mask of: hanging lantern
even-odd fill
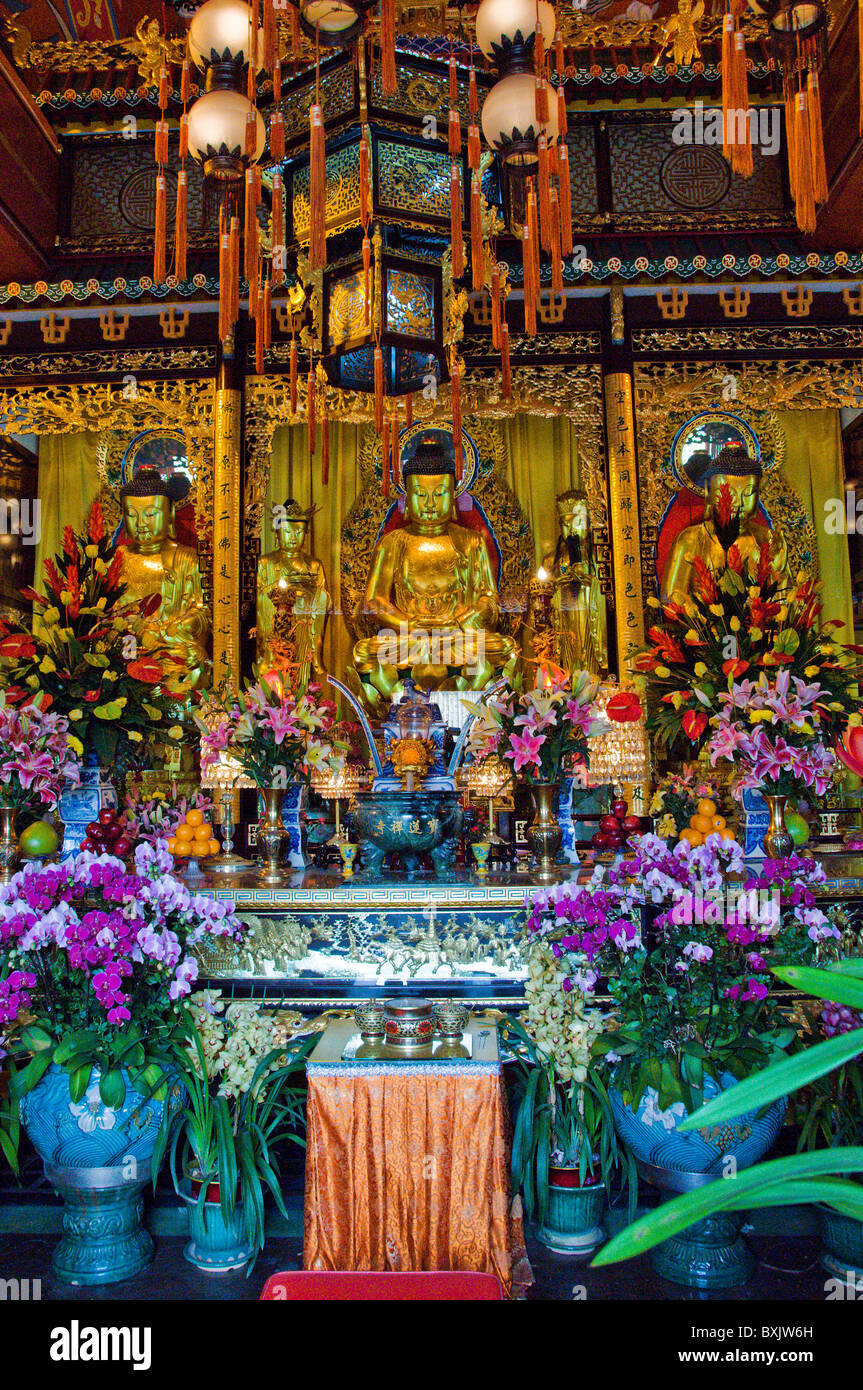
[[[215,65],[234,65],[241,67],[249,62],[252,35],[250,6],[241,0],[207,0],[192,18],[189,29],[189,50],[199,69]],[[263,54],[262,32],[258,30],[255,52],[258,56]]]
[[[544,80],[538,85],[532,70],[510,74],[496,83],[487,96],[483,105],[481,119],[483,134],[490,147],[497,151],[506,164],[532,164],[538,160],[537,142],[540,134],[545,134],[549,146],[557,139],[559,131],[556,99],[552,88]],[[537,120],[537,85],[549,91],[548,119],[544,122]]]
[[[532,68],[534,62],[536,31],[540,31],[545,47],[551,47],[557,26],[554,8],[547,0],[482,0],[476,15],[476,32],[477,42],[485,57],[494,64],[502,74],[515,70],[515,65]]]
[[[825,6],[817,0],[774,0],[767,7],[769,15],[768,28],[771,47],[783,70],[794,65],[799,55],[811,65],[811,58],[815,58],[818,67],[822,66],[826,57],[827,29],[827,14]]]
[[[261,116],[244,95],[231,88],[216,87],[209,90],[195,102],[189,110],[188,127],[189,152],[203,165],[205,175],[221,181],[242,179],[248,159],[245,154],[247,125],[250,114],[254,114],[256,138],[252,159],[259,160],[264,151],[266,136],[264,122]],[[215,69],[211,67],[208,72],[208,82]]]
[[[344,48],[352,46],[362,35],[365,23],[365,13],[370,7],[371,0],[300,0],[300,27],[307,36],[326,48]]]

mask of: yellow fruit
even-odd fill
[[[208,844],[212,835],[211,828],[207,824],[196,825],[194,832],[194,840],[199,843]]]
[[[192,841],[195,833],[194,827],[182,822],[177,828],[175,834],[178,841],[185,843]]]
[[[697,846],[703,844],[704,836],[698,830],[690,826],[683,829],[679,838],[686,841],[693,846]]]
[[[729,829],[724,829],[719,832],[723,839],[731,840],[735,840],[735,835],[733,831]]]
[[[713,827],[715,831],[720,831],[726,829],[727,825],[727,822],[725,818],[721,816],[715,816],[713,819]]]
[[[172,836],[167,841],[167,847],[169,854],[176,855],[178,851],[178,842],[176,837]]]
[[[220,852],[220,844],[216,839],[210,841],[208,848],[210,857],[216,857]]]
[[[208,844],[200,841],[193,841],[188,844],[188,852],[192,858],[202,858],[207,857],[208,851]]]
[[[713,816],[705,814],[699,814],[692,817],[690,823],[692,828],[697,831],[703,836],[710,834],[713,829]]]
[[[698,802],[697,812],[699,816],[711,817],[715,815],[717,810],[717,806],[715,802],[707,797]]]
[[[191,809],[186,814],[185,823],[193,827],[200,827],[204,821],[204,816],[202,811],[198,809]]]

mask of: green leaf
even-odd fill
[[[639,1255],[704,1218],[722,1210],[759,1206],[762,1192],[769,1192],[786,1180],[797,1180],[843,1172],[863,1172],[863,1147],[798,1155],[765,1162],[676,1198],[640,1219],[616,1236],[591,1262],[595,1266],[610,1264]]]
[[[69,1075],[69,1084],[70,1098],[73,1103],[78,1103],[84,1095],[88,1086],[92,1069],[90,1064],[86,1063],[71,1071]]]
[[[863,982],[831,971],[799,966],[775,967],[772,973],[785,982],[817,998],[846,1005],[863,1011]]]
[[[13,1099],[18,1099],[35,1087],[44,1075],[51,1063],[51,1053],[46,1049],[35,1054],[24,1069],[13,1076],[10,1083],[10,1093]]]
[[[112,1109],[118,1109],[123,1106],[126,1095],[126,1084],[121,1071],[116,1068],[105,1072],[101,1075],[99,1085],[100,1098],[105,1106]]]
[[[850,958],[831,963],[827,968],[830,972],[850,975],[854,977],[863,979],[863,958]]]
[[[52,1040],[51,1036],[46,1030],[35,1025],[31,1025],[24,1028],[21,1033],[21,1041],[27,1050],[34,1053],[42,1051],[51,1046]]]
[[[738,1083],[710,1101],[701,1109],[687,1118],[679,1128],[679,1132],[688,1132],[718,1121],[734,1118],[745,1112],[758,1109],[814,1081],[863,1051],[863,1028],[818,1044],[794,1056],[772,1064],[766,1070]]]

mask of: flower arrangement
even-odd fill
[[[199,970],[192,948],[207,936],[240,940],[244,929],[231,904],[192,894],[170,872],[172,861],[163,844],[138,846],[132,873],[119,858],[85,852],[57,866],[39,870],[28,865],[0,889],[0,1041],[15,1060],[33,1054],[15,1080],[17,1096],[35,1087],[52,1062],[67,1070],[72,1103],[79,1103],[89,1083],[92,1067],[100,1070],[99,1093],[105,1106],[121,1106],[125,1096],[124,1070],[150,1084],[159,1083],[182,1027],[180,1003],[190,992]]]
[[[529,785],[558,782],[565,773],[588,768],[588,738],[608,731],[608,727],[591,709],[599,688],[598,681],[583,671],[572,687],[567,680],[553,681],[546,687],[526,692],[511,690],[499,691],[481,705],[463,702],[476,717],[469,736],[469,747],[477,761],[493,755],[511,763],[514,773]]]
[[[709,742],[711,763],[725,757],[746,764],[748,784],[786,794],[813,788],[819,796],[826,789],[834,762],[833,744],[859,703],[855,692],[860,673],[829,635],[839,622],[822,622],[818,586],[801,571],[791,589],[780,592],[772,573],[769,546],[762,546],[754,577],[748,572],[734,542],[727,543],[725,568],[715,572],[697,558],[692,594],[685,604],[647,600],[661,609],[662,623],[649,628],[650,647],[637,658],[637,666],[647,675],[648,723],[660,748],[696,751]]]
[[[147,615],[139,604],[123,604],[124,586],[120,583],[121,556],[108,539],[100,505],[96,502],[91,511],[84,535],[77,535],[70,526],[64,530],[63,552],[44,562],[46,595],[29,588],[23,592],[35,607],[31,628],[0,619],[0,673],[9,703],[34,701],[69,720],[73,748],[82,756],[91,751],[102,766],[115,765],[119,755],[132,764],[143,761],[146,737],[164,716],[160,687],[164,677],[157,650],[139,656],[137,636]],[[179,725],[170,736],[182,737]]]
[[[184,1192],[184,1180],[201,1184],[199,1203],[205,1200],[212,1184],[218,1184],[222,1218],[227,1225],[241,1211],[248,1245],[254,1252],[264,1248],[264,1194],[269,1190],[281,1214],[288,1217],[281,1190],[277,1146],[286,1141],[304,1145],[304,1096],[302,1064],[317,1039],[291,1036],[291,1031],[275,1013],[249,1001],[227,1003],[218,992],[204,991],[194,995],[187,1005],[186,1045],[180,1061],[179,1076],[185,1092],[185,1106],[165,1119],[153,1156],[156,1169],[167,1151],[176,1191]]]
[[[80,769],[73,740],[68,737],[68,720],[55,713],[45,712],[33,703],[19,707],[8,705],[5,692],[0,691],[0,803],[14,806],[19,810],[56,805],[65,786],[77,786],[80,781]]]
[[[703,775],[702,769],[690,767],[682,774],[667,773],[657,784],[648,811],[656,820],[656,833],[665,840],[678,836],[690,823],[692,818],[698,811],[699,801],[710,800],[719,805],[720,799],[718,788],[710,778]]]
[[[210,696],[202,714],[196,713],[196,721],[201,732],[201,763],[203,772],[218,764],[221,752],[225,752],[239,763],[246,774],[262,789],[296,780],[310,781],[312,770],[337,770],[341,759],[335,745],[324,737],[333,730],[336,712],[332,702],[315,700],[315,686],[299,697],[279,690],[264,680],[246,684],[245,691],[237,695]]]
[[[138,795],[134,792],[127,792],[124,801],[127,831],[134,842],[145,842],[155,846],[159,840],[170,840],[174,835],[178,826],[185,821],[187,810],[200,810],[206,819],[213,813],[213,800],[206,792],[194,792],[191,797],[179,796],[173,783],[171,795],[158,790],[148,797]]]

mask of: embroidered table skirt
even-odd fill
[[[511,1204],[507,1109],[494,1029],[470,1028],[477,1042],[472,1059],[459,1062],[409,1061],[336,1061],[354,1030],[351,1024],[331,1025],[308,1064],[308,1116],[303,1267],[320,1270],[469,1270],[496,1273],[509,1293],[519,1293],[532,1279],[524,1245],[520,1204]]]

